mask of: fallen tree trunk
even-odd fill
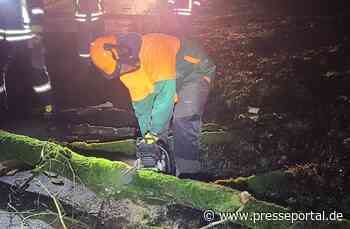
[[[41,141],[25,136],[17,135],[0,130],[0,161],[16,159],[37,167],[36,171],[43,170],[47,170],[55,172],[67,178],[79,181],[101,196],[106,197],[120,199],[118,198],[141,199],[147,201],[151,201],[155,199],[163,201],[165,203],[177,203],[199,209],[206,210],[210,209],[217,213],[225,212],[229,212],[233,213],[239,210],[241,214],[247,214],[246,217],[232,218],[235,222],[252,228],[261,229],[274,228],[278,229],[289,228],[308,228],[304,222],[294,222],[286,220],[277,220],[257,219],[257,213],[274,213],[289,214],[288,209],[274,204],[256,200],[253,198],[245,204],[242,203],[240,197],[241,192],[223,186],[190,180],[182,180],[175,177],[162,174],[147,170],[134,171],[125,163],[98,158],[82,156],[66,148],[50,142]],[[348,222],[342,221],[340,222],[333,222],[332,228],[348,228]],[[330,224],[322,223],[316,228],[329,228]]]
[[[286,170],[281,170],[271,171],[264,174],[254,175],[246,177],[241,177],[215,181],[216,184],[223,185],[235,189],[248,191],[258,198],[279,203],[283,205],[291,206],[295,209],[318,209],[322,212],[322,209],[335,209],[348,217],[350,214],[350,206],[349,208],[350,199],[347,193],[338,192],[330,187],[329,187],[325,193],[324,187],[331,185],[333,181],[330,179],[327,180],[320,176],[311,163],[303,166],[292,167]],[[336,195],[328,195],[331,191]]]
[[[216,184],[222,185],[230,187],[234,189],[243,190],[248,190],[253,193],[261,196],[265,196],[270,194],[283,193],[287,193],[291,187],[289,187],[288,183],[293,181],[290,179],[295,176],[289,171],[284,171],[278,170],[263,174],[258,176],[254,175],[246,177],[241,177],[215,181]]]
[[[76,142],[68,143],[67,146],[71,147],[78,150],[80,149],[90,151],[98,151],[111,152],[111,153],[115,152],[119,152],[128,155],[136,155],[136,144],[134,139],[128,139],[126,140],[112,141],[108,142],[98,143]],[[204,147],[210,145],[216,145],[228,143],[232,143],[234,138],[234,134],[230,132],[220,131],[214,131],[212,132],[202,132],[200,138],[201,146]],[[172,138],[170,138],[170,145],[172,141]]]

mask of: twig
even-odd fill
[[[63,217],[64,219],[64,217],[61,211],[61,207],[56,197],[48,190],[46,186],[42,184],[40,180],[37,180],[40,185],[48,194],[53,200],[56,208],[57,210],[58,216],[60,220],[61,224],[63,228],[64,229],[68,229],[66,225],[65,224]]]
[[[231,220],[225,219],[223,220],[217,221],[209,224],[205,226],[200,228],[201,229],[207,229],[212,228],[221,224],[224,224],[230,221]]]

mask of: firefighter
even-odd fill
[[[189,17],[189,16],[193,15],[194,11],[197,7],[201,6],[201,2],[197,0],[168,0],[170,7],[174,13],[174,14],[185,17]]]
[[[98,36],[102,34],[104,29],[103,21],[102,19],[105,13],[102,0],[74,0],[74,18],[78,25],[78,35],[77,39],[78,43],[78,54],[81,62],[85,65],[90,63],[90,55],[89,50],[91,42]]]
[[[129,91],[134,109],[145,145],[145,150],[155,148],[146,146],[155,143],[158,139],[162,139],[166,142],[168,138],[168,131],[171,118],[174,140],[174,151],[176,170],[176,175],[180,177],[194,177],[202,172],[199,157],[199,138],[202,115],[209,91],[210,85],[215,75],[215,66],[206,53],[196,43],[165,34],[147,34],[142,36],[134,33],[122,35],[114,35],[97,38],[92,44],[90,53],[92,61],[108,79],[119,78]]]
[[[192,29],[192,25],[193,17],[196,13],[201,5],[201,2],[198,0],[168,0],[168,9],[167,14],[164,18],[168,18],[169,22],[166,23],[164,30],[166,33],[173,34],[177,36],[182,36],[191,33]],[[169,8],[171,12],[169,15]]]
[[[0,3],[0,39],[2,54],[1,72],[0,87],[0,96],[3,105],[7,108],[7,94],[6,83],[8,70],[12,63],[17,59],[27,55],[29,50],[30,65],[30,69],[32,72],[26,77],[30,77],[30,83],[34,92],[37,94],[41,101],[45,106],[45,113],[52,113],[51,96],[51,82],[47,70],[44,57],[45,53],[44,47],[42,41],[42,16],[44,13],[43,4],[41,1],[33,0],[33,2],[22,0],[2,0]]]

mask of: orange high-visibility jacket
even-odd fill
[[[171,118],[177,90],[180,86],[179,82],[182,82],[206,76],[209,80],[214,76],[215,70],[215,66],[201,48],[190,42],[183,41],[176,37],[168,35],[156,33],[148,34],[142,36],[142,44],[139,52],[140,68],[133,72],[122,75],[120,79],[128,89],[130,93],[134,110],[139,122],[140,128],[143,135],[148,132],[159,134],[166,128],[166,125]],[[113,60],[109,51],[94,54],[93,51],[98,46],[103,46],[102,41],[98,42],[99,38],[92,44],[91,53],[92,61],[107,74],[112,74],[116,67],[116,63]],[[114,36],[104,37],[104,42],[108,42],[114,44],[118,43],[118,39]]]

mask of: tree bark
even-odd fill
[[[136,147],[134,139],[128,139],[126,140],[112,141],[108,142],[98,143],[76,142],[68,143],[67,146],[77,150],[82,149],[80,150],[95,151],[101,151],[113,153],[118,152],[128,155],[136,155]],[[200,138],[201,146],[210,145],[218,145],[228,143],[232,143],[234,138],[234,133],[223,131],[213,131],[211,132],[202,132]],[[172,137],[170,137],[169,141],[172,145]]]
[[[329,191],[335,189],[329,188],[326,192],[323,188],[334,185],[334,180],[326,179],[313,167],[308,165],[293,167],[286,170],[280,170],[270,171],[263,174],[234,178],[223,180],[217,180],[213,183],[239,190],[246,190],[251,193],[257,198],[279,203],[280,204],[290,206],[295,209],[312,209],[320,211],[324,210],[328,211],[335,209],[348,217],[350,212],[349,206],[350,200],[347,194],[335,191]],[[327,195],[327,193],[332,193],[335,195]]]
[[[275,170],[277,171],[273,171],[260,175],[254,175],[246,177],[241,177],[215,181],[216,184],[222,185],[230,187],[234,189],[243,190],[247,190],[257,195],[261,196],[265,196],[271,193],[284,193],[288,192],[291,187],[289,187],[290,182],[292,182],[294,175],[291,171]]]
[[[185,179],[179,179],[173,176],[166,175],[147,170],[140,170],[136,171],[123,162],[111,161],[105,159],[92,157],[85,157],[78,154],[69,149],[53,143],[34,139],[29,137],[14,134],[0,130],[0,161],[16,159],[36,167],[37,171],[48,170],[59,174],[65,177],[81,182],[102,197],[141,199],[147,201],[161,200],[165,203],[178,203],[198,209],[206,210],[210,209],[217,213],[224,212],[235,212],[240,208],[241,214],[246,213],[248,218],[234,220],[234,222],[244,225],[250,228],[263,229],[274,228],[278,229],[289,228],[312,228],[301,222],[297,223],[284,220],[257,220],[254,222],[253,218],[256,214],[261,212],[270,213],[289,213],[288,209],[274,204],[253,199],[244,204],[241,201],[240,197],[242,192],[211,183],[206,183]],[[332,223],[332,228],[348,228],[350,224],[346,221],[341,221]],[[316,228],[330,228],[329,224],[322,223]]]

